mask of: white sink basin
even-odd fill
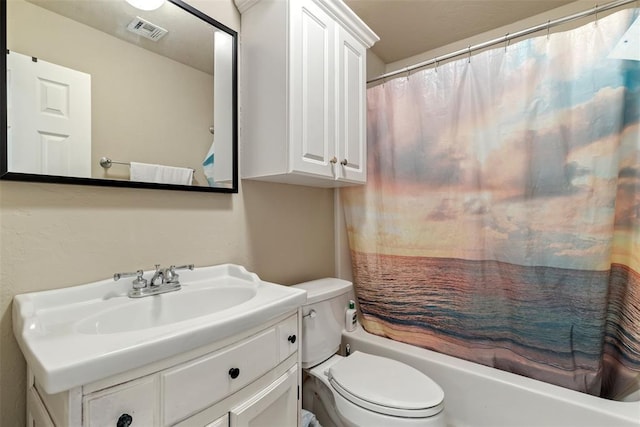
[[[130,331],[157,327],[212,314],[237,306],[255,297],[258,290],[252,286],[241,286],[223,286],[192,290],[185,290],[162,294],[152,297],[145,297],[124,302],[81,320],[76,326],[78,332],[86,334],[102,334],[125,333]]]
[[[193,271],[180,272],[181,290],[132,300],[127,295],[132,280],[122,280],[115,282],[111,279],[62,289],[18,295],[13,299],[13,328],[19,345],[39,384],[48,393],[55,393],[105,378],[210,344],[260,325],[273,318],[295,310],[306,302],[306,291],[262,281],[259,277],[240,266],[228,264],[218,266],[197,268]]]

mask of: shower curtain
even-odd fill
[[[354,281],[365,328],[369,332],[595,395],[614,398],[640,382],[640,76],[640,62],[617,58],[611,52],[639,13],[631,8],[567,32],[548,34],[507,45],[395,79],[368,90],[368,184],[341,190],[354,272]]]

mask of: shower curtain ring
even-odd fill
[[[509,37],[509,33],[506,33],[504,37],[505,39],[505,53],[507,52],[507,48],[509,44],[509,40],[510,41],[508,37]]]
[[[469,46],[468,49],[468,63],[470,63],[471,55],[471,46]]]
[[[595,18],[595,22],[594,22],[596,26],[598,23],[598,4],[596,3],[594,8]]]
[[[408,66],[404,68],[406,69],[405,70],[407,74],[406,76],[406,80],[408,81],[410,76],[410,70]]]
[[[435,64],[435,71],[437,74],[438,70],[438,58],[436,58],[438,57],[434,58],[434,60],[433,60]]]
[[[548,20],[547,25],[547,40],[549,40],[550,36],[550,20]]]

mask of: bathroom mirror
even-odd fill
[[[3,71],[1,124],[6,130],[0,139],[0,178],[10,180],[233,193],[238,192],[237,105],[237,33],[180,0],[160,0],[160,7],[152,11],[138,9],[125,0],[3,0],[0,5],[4,29],[1,42],[6,54],[1,58]]]

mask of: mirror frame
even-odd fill
[[[238,193],[238,171],[239,167],[238,160],[238,68],[237,64],[238,40],[237,32],[191,6],[181,0],[166,0],[169,2],[218,29],[233,37],[232,60],[232,79],[233,83],[232,92],[232,157],[233,167],[231,187],[216,187],[185,185],[162,184],[99,178],[73,177],[66,176],[10,172],[8,168],[7,104],[7,35],[6,31],[7,9],[7,0],[0,0],[0,20],[3,24],[5,29],[0,32],[0,49],[6,53],[0,56],[0,69],[2,73],[0,80],[0,129],[4,129],[0,134],[0,180],[36,182],[98,186],[155,189],[183,191],[226,193]]]

